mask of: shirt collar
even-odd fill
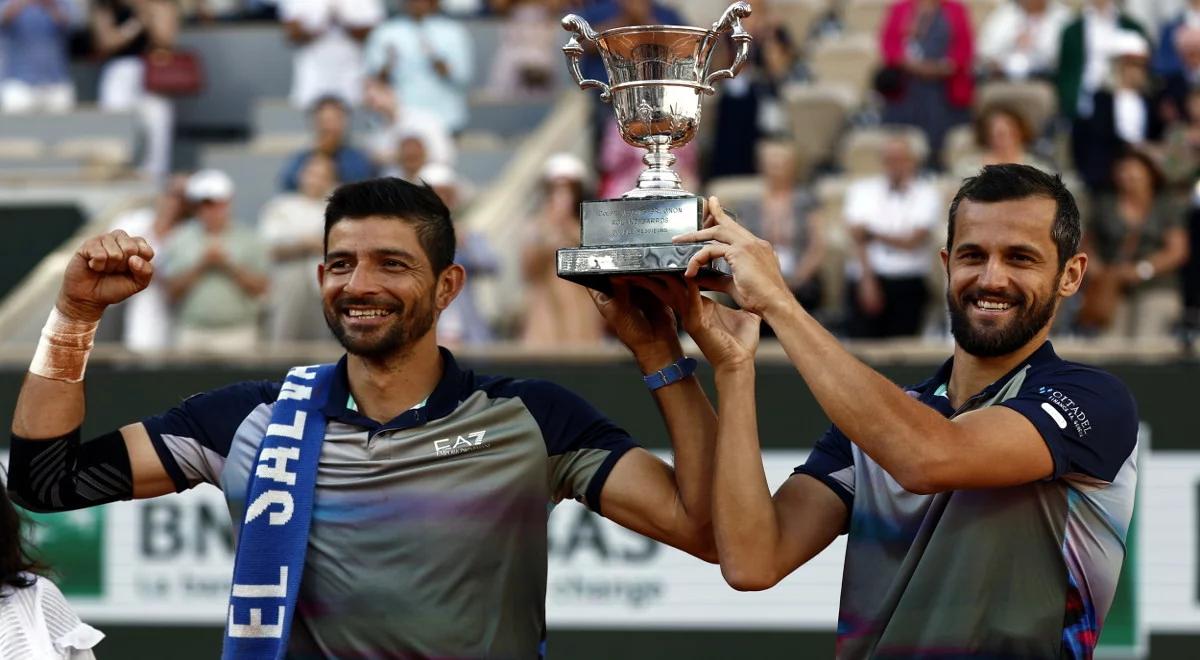
[[[1047,340],[1024,361],[988,386],[973,398],[980,396],[989,396],[1000,390],[1006,384],[1018,373],[1027,366],[1036,366],[1060,359],[1053,348],[1051,341]],[[948,384],[953,369],[953,356],[940,367],[934,378],[926,381],[920,389],[921,394],[931,396],[941,386]]]
[[[409,428],[445,417],[456,408],[461,401],[464,389],[472,379],[472,372],[461,370],[452,354],[447,349],[439,347],[443,365],[443,375],[423,406],[411,409],[382,425],[350,407],[351,396],[348,379],[347,359],[345,355],[338,361],[329,396],[322,411],[326,418],[374,430],[382,428],[395,429]]]

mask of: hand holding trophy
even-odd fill
[[[714,83],[735,76],[746,61],[752,39],[740,22],[752,12],[748,2],[733,2],[709,29],[658,25],[618,27],[597,34],[582,17],[571,14],[562,19],[563,28],[574,34],[563,48],[571,74],[582,89],[598,88],[603,101],[613,104],[621,137],[629,144],[648,150],[642,161],[647,165],[634,188],[617,199],[585,202],[581,205],[582,233],[580,247],[559,250],[557,256],[558,276],[593,288],[608,289],[609,276],[685,271],[689,260],[704,244],[672,244],[672,237],[701,229],[705,210],[704,199],[683,189],[679,176],[671,167],[676,159],[670,150],[690,142],[696,134],[701,114],[701,94],[715,94]],[[584,50],[580,39],[597,44],[610,82],[583,78],[580,63]],[[708,73],[717,41],[729,31],[737,49],[731,67]],[[717,261],[708,274],[722,274],[722,264]]]

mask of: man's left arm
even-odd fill
[[[697,378],[688,374],[679,380],[653,390],[653,396],[665,423],[674,452],[674,467],[642,448],[631,449],[614,465],[600,492],[600,511],[606,517],[623,526],[711,562],[717,561],[711,525],[711,493],[716,431],[716,415]],[[678,361],[683,355],[677,336],[674,316],[657,297],[647,295],[630,283],[617,280],[611,297],[592,292],[598,308],[616,334],[631,350],[643,374],[652,374]],[[660,290],[657,295],[669,295],[661,282],[643,279],[638,282],[641,286]]]

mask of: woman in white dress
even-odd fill
[[[21,520],[7,493],[6,487],[0,482],[0,660],[91,660],[95,657],[91,649],[105,637],[101,632],[81,622],[55,584],[40,574],[45,569],[30,558],[21,531]]]

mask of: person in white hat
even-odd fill
[[[1091,98],[1090,113],[1076,118],[1072,126],[1072,148],[1075,166],[1091,191],[1107,191],[1113,187],[1113,166],[1118,156],[1129,147],[1136,147],[1161,138],[1164,128],[1148,93],[1150,45],[1140,33],[1130,30],[1119,30],[1111,34],[1105,45],[1111,61],[1109,79]]]
[[[175,306],[178,332],[176,342],[181,349],[231,353],[238,353],[251,350],[257,341],[257,326],[261,298],[269,286],[264,270],[266,250],[253,231],[234,222],[230,210],[235,187],[230,177],[220,170],[207,169],[198,171],[189,178],[185,190],[187,199],[195,205],[195,219],[176,231],[164,250],[163,275],[168,297]]]
[[[587,182],[587,169],[581,160],[571,154],[559,153],[547,159],[542,172],[543,196],[542,205],[529,227],[522,254],[522,273],[525,286],[525,307],[521,337],[525,344],[539,347],[591,344],[604,338],[604,322],[587,293],[587,289],[557,277],[556,252],[559,248],[579,246],[581,225],[579,209]]]

